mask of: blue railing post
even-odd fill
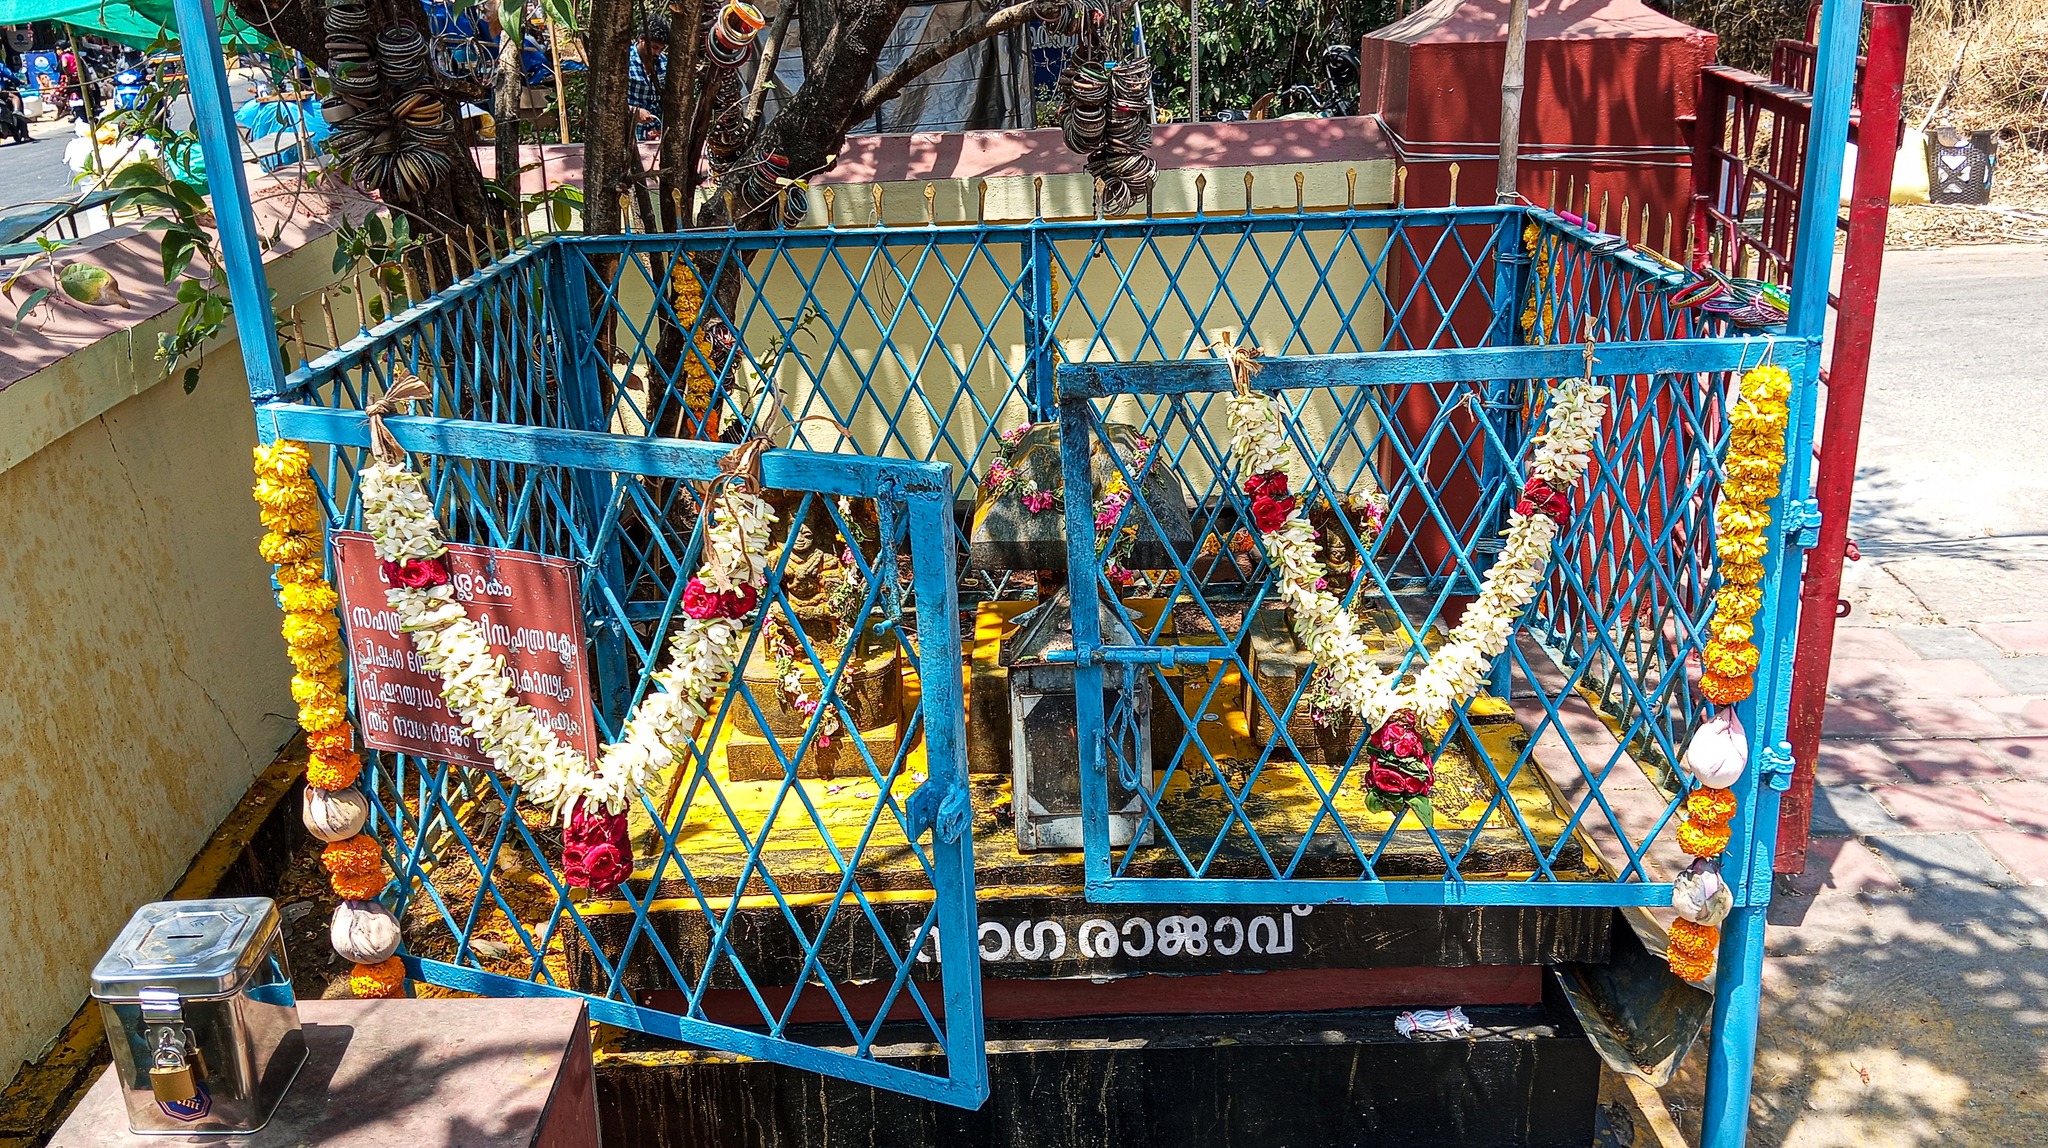
[[[1745,814],[1737,819],[1727,855],[1734,870],[1728,878],[1747,894],[1724,924],[1719,955],[1701,1148],[1741,1148],[1747,1141],[1773,860],[1777,836],[1780,775],[1764,778],[1765,763],[1774,760],[1786,733],[1803,552],[1785,529],[1788,508],[1804,500],[1811,481],[1812,439],[1820,362],[1818,352],[1802,357],[1793,379],[1784,483],[1772,507],[1772,580],[1754,639],[1767,656],[1757,675],[1757,691],[1742,714],[1751,733],[1752,760],[1738,796]],[[1861,0],[1825,0],[1794,257],[1788,335],[1816,346],[1823,333],[1862,10]]]
[[[1519,319],[1529,280],[1530,255],[1521,236],[1527,216],[1517,210],[1505,216],[1498,225],[1494,247],[1495,275],[1492,323],[1484,345],[1491,347],[1517,346],[1523,342]],[[1519,476],[1510,472],[1524,432],[1519,396],[1522,380],[1495,379],[1485,382],[1481,417],[1489,423],[1503,450],[1494,452],[1487,437],[1480,438],[1482,500],[1495,491],[1520,489]],[[1475,573],[1482,579],[1496,557],[1513,498],[1509,497],[1492,518],[1490,528],[1481,532],[1475,551]],[[1496,659],[1490,677],[1489,691],[1496,697],[1508,698],[1512,688],[1511,657],[1504,655]]]
[[[1030,420],[1034,423],[1056,418],[1056,354],[1054,342],[1056,319],[1052,285],[1053,265],[1051,240],[1035,224],[1028,232],[1023,272],[1027,296],[1024,307],[1025,338],[1030,371],[1030,387],[1027,398]]]
[[[555,331],[557,377],[567,424],[574,429],[602,432],[610,430],[610,413],[599,379],[600,356],[592,328],[585,263],[581,254],[558,242],[543,254],[548,318]],[[593,548],[591,581],[622,608],[629,598],[618,518],[610,512],[615,493],[615,478],[611,472],[579,469],[573,480],[584,521],[578,524],[594,538],[604,529],[602,544]],[[628,663],[623,610],[585,609],[591,627],[599,712],[622,723],[630,704],[635,682]]]
[[[279,395],[283,376],[271,298],[244,173],[239,134],[236,129],[213,0],[174,0],[174,13],[185,57],[194,122],[200,141],[237,331],[252,398],[260,403]]]

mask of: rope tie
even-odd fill
[[[432,386],[411,372],[401,369],[397,380],[376,400],[365,409],[373,456],[383,465],[399,465],[406,454],[383,420],[387,416],[395,414],[410,414],[412,402],[431,400]]]

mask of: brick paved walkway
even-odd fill
[[[1991,887],[2048,884],[2048,622],[1962,626],[1849,627],[1839,631],[1830,688],[1830,706],[1817,771],[1813,848],[1806,874],[1789,879],[1786,891],[1813,899],[1807,906],[1795,899],[1784,908],[1803,922],[1861,913],[1858,903],[1833,899],[1960,878]]]

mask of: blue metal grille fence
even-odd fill
[[[646,687],[699,543],[690,482],[710,477],[727,441],[779,426],[792,450],[770,452],[769,480],[824,532],[875,539],[853,564],[854,616],[880,619],[840,650],[805,639],[790,571],[809,557],[785,540],[769,604],[825,698],[748,782],[731,770],[729,731],[771,729],[779,713],[773,685],[737,678],[698,754],[634,812],[641,867],[615,903],[575,904],[552,865],[553,839],[498,778],[380,753],[374,779],[379,826],[390,831],[413,968],[428,982],[492,993],[583,992],[600,1019],[963,1104],[984,1089],[976,970],[938,954],[974,951],[976,930],[961,742],[962,601],[1031,595],[1035,583],[967,562],[970,509],[1007,430],[1057,420],[1070,490],[1092,489],[1088,449],[1114,422],[1147,443],[1124,475],[1134,491],[1155,468],[1183,482],[1194,532],[1132,587],[1111,587],[1084,514],[1067,540],[1076,592],[1150,600],[1137,642],[1105,644],[1088,608],[1075,611],[1089,895],[1097,900],[1655,905],[1669,901],[1678,750],[1702,714],[1686,684],[1712,596],[1712,521],[1724,386],[1767,354],[1809,379],[1811,341],[1728,337],[1666,302],[1667,270],[1537,210],[1488,207],[981,226],[556,239],[525,248],[296,371],[261,413],[267,434],[331,444],[332,523],[349,525],[366,405],[403,368],[433,385],[431,411],[390,422],[428,469],[453,538],[568,556],[581,564],[599,727],[608,738]],[[1427,825],[1363,807],[1357,730],[1312,734],[1263,556],[1238,550],[1245,507],[1220,400],[1229,383],[1211,345],[1250,338],[1271,355],[1257,385],[1278,397],[1321,496],[1340,501],[1370,479],[1386,491],[1388,528],[1374,540],[1340,524],[1341,544],[1363,557],[1352,598],[1379,621],[1389,662],[1413,668],[1486,574],[1540,419],[1542,382],[1582,371],[1588,334],[1613,408],[1543,592],[1483,698],[1460,710],[1448,734],[1440,812]],[[855,681],[875,651],[887,651],[917,688],[900,724],[876,736]],[[1135,760],[1132,707],[1101,705],[1103,675],[1153,694],[1154,759]],[[1109,771],[1138,791],[1139,846],[1110,849]],[[824,784],[861,786],[860,823],[841,826]],[[1729,869],[1744,904],[1769,896],[1740,853]],[[1790,656],[1769,626],[1759,628],[1766,676]],[[917,1070],[876,1054],[882,1047],[932,1052]],[[1752,770],[1738,842],[1757,810]],[[1143,497],[1124,514],[1160,526]]]

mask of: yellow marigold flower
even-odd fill
[[[296,648],[310,648],[331,643],[337,639],[340,627],[338,618],[330,611],[286,611],[281,629],[282,635],[289,646]]]
[[[1724,491],[1729,499],[1752,505],[1765,505],[1780,492],[1780,481],[1775,475],[1768,479],[1730,479],[1724,485]]]
[[[1721,571],[1724,585],[1758,585],[1764,576],[1764,570],[1760,562],[1725,562]]]
[[[1708,671],[1724,677],[1736,677],[1753,674],[1757,668],[1760,658],[1759,650],[1751,643],[1732,644],[1734,643],[1710,642],[1703,653],[1703,665]]]
[[[1736,535],[1724,535],[1716,540],[1716,553],[1724,562],[1737,563],[1757,563],[1768,553],[1768,540],[1753,533],[1744,533]]]
[[[325,513],[317,502],[309,502],[295,508],[274,510],[266,507],[259,512],[259,519],[266,528],[279,533],[317,535],[324,531],[326,523]]]
[[[1741,644],[1751,641],[1754,635],[1754,625],[1747,619],[1731,619],[1722,620],[1717,619],[1709,628],[1712,639],[1732,645]]]
[[[316,583],[296,583],[282,586],[279,597],[281,606],[288,612],[330,612],[339,605],[338,593],[323,581]]]
[[[265,560],[275,565],[304,561],[310,559],[319,553],[321,540],[318,536],[299,534],[281,534],[274,531],[265,535],[259,543],[259,551]]]
[[[296,675],[291,679],[290,687],[294,700],[302,706],[320,708],[340,704],[342,684],[338,673],[329,672],[318,676]]]
[[[1716,522],[1724,535],[1759,533],[1769,525],[1770,517],[1767,506],[1733,499],[1724,499],[1716,510]]]
[[[255,468],[258,472],[287,477],[305,473],[311,464],[311,453],[303,444],[290,440],[280,440],[271,444],[254,447]]]
[[[282,479],[266,475],[258,480],[253,491],[256,500],[264,510],[291,510],[317,502],[317,489],[310,481],[302,479]]]
[[[1728,789],[1702,788],[1695,791],[1686,798],[1685,807],[1689,820],[1700,823],[1704,826],[1725,825],[1732,817],[1737,807],[1737,799]]]
[[[1702,981],[1713,971],[1719,938],[1719,928],[1679,918],[1671,926],[1667,956],[1668,965],[1674,974],[1688,981]]]
[[[1716,617],[1731,620],[1748,620],[1753,618],[1761,604],[1761,594],[1759,589],[1753,585],[1728,584],[1722,587],[1715,595]]]
[[[376,965],[354,965],[349,982],[352,996],[356,999],[388,999],[402,997],[406,978],[404,966],[400,957],[394,956]]]
[[[310,677],[322,676],[331,672],[338,680],[341,676],[339,668],[345,660],[343,652],[337,642],[301,648],[288,647],[288,655],[296,671]]]
[[[1744,396],[1757,401],[1767,401],[1782,402],[1789,397],[1791,390],[1791,377],[1785,368],[1771,363],[1750,369],[1743,377],[1741,390]]]
[[[276,576],[280,584],[307,584],[325,581],[325,569],[323,559],[317,557],[302,561],[277,565]]]
[[[1689,855],[1697,857],[1715,857],[1725,852],[1731,836],[1730,826],[1726,822],[1712,823],[1686,819],[1679,824],[1676,835],[1677,841],[1682,851]]]
[[[301,705],[299,711],[299,725],[309,731],[321,731],[347,725],[346,708],[337,702],[333,704],[319,706]]]
[[[313,787],[330,791],[342,789],[354,783],[360,775],[362,764],[360,756],[345,749],[316,749],[308,761],[307,784]],[[330,731],[308,735],[309,744],[325,733],[348,733],[348,727],[344,725]]]

